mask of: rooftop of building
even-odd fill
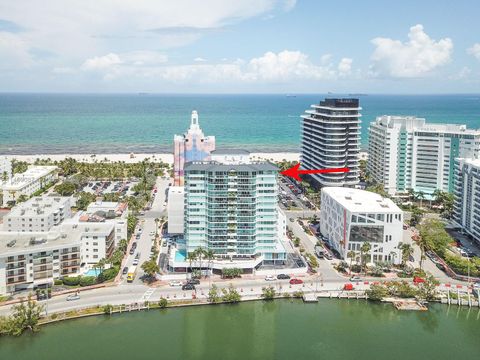
[[[31,166],[23,173],[15,174],[8,182],[4,184],[3,188],[6,190],[13,190],[21,188],[49,174],[58,168],[55,166]]]
[[[55,228],[55,230],[47,232],[0,232],[0,257],[10,256],[18,253],[22,254],[22,253],[43,251],[52,248],[67,246],[79,246],[81,241],[81,231],[59,231],[59,228]]]
[[[241,149],[218,149],[211,151],[211,154],[214,155],[249,155],[250,153],[249,151]]]
[[[325,98],[324,100],[319,102],[320,107],[321,106],[334,107],[345,108],[358,108],[359,104],[359,99],[353,98]]]
[[[340,187],[324,187],[321,191],[327,194],[348,210],[352,212],[375,213],[389,213],[393,212],[397,213],[402,211],[393,201],[378,194],[364,190]]]
[[[396,125],[402,125],[413,131],[419,132],[446,133],[454,133],[474,135],[480,135],[480,130],[472,129],[467,129],[466,124],[454,124],[432,123],[428,123],[425,118],[421,118],[414,116],[388,115],[383,115],[376,118],[376,121],[372,123],[393,128]]]
[[[233,165],[224,164],[217,162],[211,161],[209,162],[192,162],[186,163],[184,168],[185,172],[190,171],[224,171],[222,172],[231,171],[244,171],[248,172],[267,171],[279,171],[278,167],[269,162],[254,162],[247,164],[231,164]]]
[[[99,200],[91,203],[88,205],[87,210],[88,213],[98,213],[96,212],[113,213],[117,217],[121,217],[128,208],[127,203],[123,202],[108,202]]]
[[[480,159],[464,158],[458,158],[455,160],[459,161],[463,161],[465,165],[466,164],[467,164],[473,167],[478,168],[480,169]]]
[[[53,213],[64,207],[66,203],[70,204],[71,197],[65,197],[50,195],[46,195],[44,196],[39,196],[33,197],[25,202],[17,205],[4,217],[6,218],[23,216],[28,217],[32,217],[43,216],[49,213]]]
[[[82,212],[78,212],[76,216],[70,219],[65,220],[59,227],[63,231],[68,233],[73,232],[85,232],[91,234],[95,234],[101,236],[108,236],[114,229],[114,222],[110,221],[105,221],[108,219],[97,219],[100,221],[96,221],[92,217],[91,221],[83,219],[81,218],[86,214]]]

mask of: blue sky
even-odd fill
[[[127,92],[200,93],[310,93],[314,92],[417,93],[478,93],[480,88],[480,3],[476,1],[386,1],[244,0],[176,0],[84,0],[80,2],[67,0],[0,0],[0,91],[51,92]]]

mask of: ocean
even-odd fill
[[[334,97],[339,95],[314,94],[293,96],[277,95],[185,95],[129,94],[0,94],[0,154],[127,153],[163,153],[172,151],[173,135],[185,132],[189,125],[191,110],[198,110],[200,124],[205,134],[216,136],[217,147],[228,148],[241,148],[256,152],[299,152],[300,140],[300,115],[312,105],[327,97]],[[362,108],[362,145],[366,148],[369,123],[382,114],[401,115],[414,115],[427,118],[429,122],[466,124],[469,128],[480,128],[480,95],[370,95],[359,97]]]

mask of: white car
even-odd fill
[[[173,280],[169,282],[169,285],[172,287],[178,286],[182,286],[184,284],[180,281],[176,280]]]
[[[139,259],[135,258],[137,259],[134,259],[132,264],[135,266],[138,265],[139,261]]]
[[[151,231],[149,234],[150,236],[154,236],[155,235],[155,231]]]
[[[268,275],[265,277],[265,281],[276,281],[276,277],[272,275]]]
[[[72,294],[68,296],[67,296],[66,300],[69,301],[79,300],[80,298],[81,297],[77,294]]]

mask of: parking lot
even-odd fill
[[[94,194],[99,196],[108,193],[116,193],[122,196],[130,196],[134,193],[132,189],[138,182],[126,180],[127,181],[94,181],[90,182],[84,187],[83,191]]]

